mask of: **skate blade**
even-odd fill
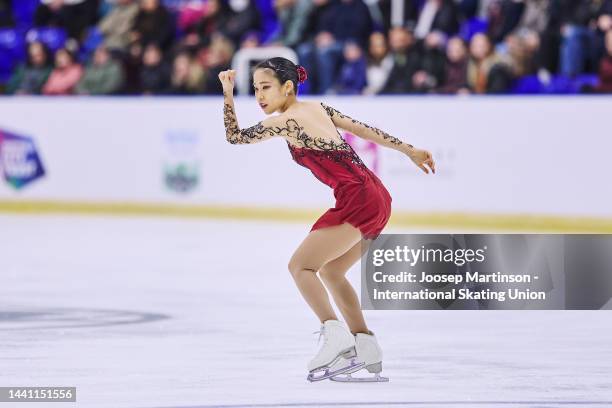
[[[334,371],[331,371],[327,368],[322,375],[317,376],[315,375],[322,370],[312,372],[307,376],[307,380],[311,382],[321,381],[327,379],[333,379],[333,377],[338,375],[343,374],[349,371],[354,371],[364,367],[366,363],[360,362],[362,363],[357,363],[353,357],[350,365],[339,369]]]
[[[330,378],[330,380],[338,382],[389,382],[389,378],[380,376],[378,372],[372,377],[354,377],[349,373],[344,373],[341,375]]]
[[[327,372],[337,363],[343,359],[349,361],[349,365],[341,368],[333,372],[343,373],[355,366],[354,365],[353,362],[357,356],[355,346],[352,346],[340,352],[332,361],[325,365],[314,369],[310,371],[309,377],[312,377],[316,373],[323,371]]]

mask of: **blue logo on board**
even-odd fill
[[[0,169],[6,182],[17,190],[24,188],[28,184],[45,175],[45,171],[33,139],[29,137],[13,133],[0,129]]]

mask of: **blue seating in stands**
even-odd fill
[[[554,94],[569,94],[574,93],[573,80],[565,76],[560,75],[552,76],[552,79],[545,89],[547,93]]]
[[[66,41],[67,37],[65,30],[58,28],[51,28],[53,27],[44,28],[38,27],[40,28],[32,28],[27,32],[26,37],[27,42],[39,41],[45,44],[49,49],[53,53],[59,49],[63,47]]]
[[[80,48],[79,53],[79,62],[86,63],[91,58],[96,48],[104,42],[104,37],[102,33],[95,26],[88,29],[87,34]]]
[[[574,93],[573,91],[572,80],[564,76],[557,75],[551,77],[550,82],[546,83],[542,83],[536,75],[532,75],[518,79],[513,89],[513,93],[522,94],[567,94]]]
[[[24,60],[26,55],[25,47],[25,43],[22,32],[20,30],[12,29],[0,29],[0,82],[4,82],[9,78],[14,67]]]
[[[472,36],[478,33],[485,32],[488,30],[488,21],[484,19],[472,18],[463,24],[460,29],[459,36],[467,42],[471,40]]]
[[[25,29],[29,28],[33,26],[34,15],[37,8],[40,3],[40,0],[18,0],[12,1],[13,15],[16,25],[20,28]]]
[[[511,92],[515,94],[538,94],[543,92],[543,86],[536,75],[531,75],[517,79]]]
[[[558,75],[552,76],[549,83],[542,83],[536,75],[519,78],[512,89],[512,93],[517,94],[574,94],[581,93],[584,87],[593,87],[597,85],[599,80],[597,75],[593,74],[584,74],[572,79],[562,75]]]
[[[599,76],[596,74],[583,74],[578,76],[574,79],[573,83],[574,93],[581,93],[586,86],[592,88],[596,87],[599,83]]]
[[[23,34],[19,30],[15,29],[0,29],[0,51],[4,52],[4,53],[8,52],[15,56],[21,56],[25,54],[24,45],[24,41]]]
[[[260,38],[262,43],[266,42],[278,28],[278,21],[271,0],[255,0],[255,5],[259,11],[261,16],[261,28],[260,30],[261,36]]]

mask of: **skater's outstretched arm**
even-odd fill
[[[385,132],[379,129],[366,124],[341,113],[337,110],[321,102],[321,104],[336,126],[346,130],[364,139],[370,140],[376,143],[405,153],[414,148],[411,144],[406,143],[397,138],[392,136]]]
[[[412,145],[404,142],[375,127],[370,126],[366,124],[341,113],[337,110],[321,102],[321,106],[324,108],[334,124],[338,127],[346,130],[364,139],[372,141],[383,146],[391,148],[402,152],[409,156],[414,163],[426,173],[430,173],[424,164],[427,164],[435,174],[435,165],[430,152],[416,148]]]
[[[260,122],[253,126],[240,130],[235,112],[233,96],[233,90],[234,86],[233,82],[235,74],[233,70],[220,72],[219,77],[223,87],[224,101],[224,122],[226,133],[226,138],[229,143],[236,144],[250,144],[263,141],[277,135],[273,127],[276,123],[276,118],[268,118]]]

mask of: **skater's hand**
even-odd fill
[[[424,165],[428,165],[434,175],[435,173],[435,163],[430,152],[428,151],[414,148],[409,150],[407,154],[413,162],[427,174],[429,174],[429,169]]]
[[[233,91],[234,86],[235,70],[227,70],[219,73],[218,77],[221,82],[224,92],[224,93],[227,92],[231,94]]]

